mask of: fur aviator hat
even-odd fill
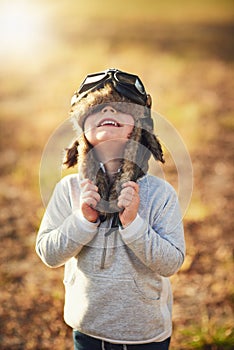
[[[97,209],[100,213],[100,218],[104,220],[120,210],[117,206],[117,200],[123,183],[127,181],[136,181],[147,173],[148,169],[148,163],[151,153],[155,159],[164,163],[163,155],[161,146],[157,138],[153,132],[153,123],[150,108],[134,103],[126,97],[119,94],[111,83],[107,83],[104,87],[89,93],[88,95],[80,100],[71,107],[70,115],[74,126],[80,135],[70,148],[66,149],[66,158],[64,163],[68,168],[75,166],[78,162],[78,170],[81,178],[89,178],[98,187],[101,198]],[[99,162],[95,157],[94,149],[81,131],[83,127],[85,119],[90,115],[101,109],[107,104],[112,106],[122,112],[132,115],[134,119],[134,127],[125,147],[123,158],[121,160],[121,166],[112,183],[111,184],[105,170],[105,165]]]

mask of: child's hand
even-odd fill
[[[92,222],[96,222],[98,218],[99,214],[97,210],[95,210],[97,204],[100,200],[100,196],[98,192],[98,187],[93,184],[89,179],[85,179],[80,182],[81,194],[81,203],[80,207],[83,215],[88,221]]]
[[[136,218],[140,202],[139,189],[139,185],[136,183],[132,181],[127,181],[129,182],[124,183],[119,197],[118,200],[118,207],[123,209],[124,210],[119,213],[119,217],[124,228],[128,225]]]

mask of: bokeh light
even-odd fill
[[[49,24],[47,20],[45,9],[38,3],[32,1],[22,0],[11,0],[0,3],[0,30],[1,56],[6,58],[19,59],[23,58],[36,59],[35,55],[39,54],[42,48],[45,49],[45,43],[48,41],[50,34]]]

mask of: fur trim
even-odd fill
[[[79,126],[83,129],[85,119],[90,115],[94,113],[103,108],[106,104],[110,104],[115,108],[125,113],[130,114],[136,119],[145,117],[146,111],[148,109],[143,106],[132,103],[132,101],[121,95],[113,88],[112,84],[109,83],[103,88],[90,93],[85,97],[76,103],[71,109],[70,115],[72,120],[74,121],[74,127],[76,128],[77,121]]]

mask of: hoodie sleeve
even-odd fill
[[[138,214],[135,220],[126,228],[119,230],[125,243],[134,253],[140,260],[145,265],[162,276],[168,277],[174,274],[181,266],[184,260],[185,252],[184,232],[178,199],[174,190],[169,186],[169,192],[166,199],[164,195],[165,201],[158,206],[155,201],[152,201],[151,210],[154,214],[149,222]]]
[[[58,267],[64,264],[70,258],[77,255],[81,250],[83,246],[88,244],[93,238],[97,232],[98,223],[92,223],[86,220],[76,207],[73,211],[71,204],[71,199],[69,195],[69,189],[66,181],[61,180],[56,186],[45,213],[40,226],[36,241],[36,252],[45,264],[50,267]]]

